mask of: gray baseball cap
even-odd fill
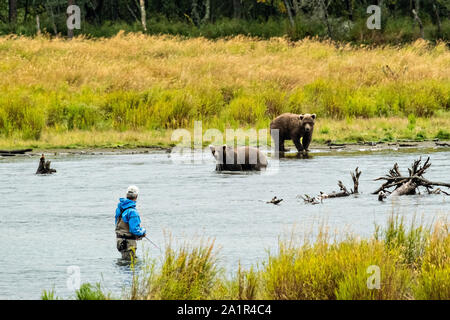
[[[137,186],[131,185],[133,186],[129,186],[127,190],[127,197],[130,196],[133,198],[137,197],[139,193],[139,188]]]

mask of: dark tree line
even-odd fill
[[[354,21],[368,16],[366,11],[368,6],[375,4],[381,6],[384,13],[392,17],[409,17],[420,25],[424,21],[431,23],[437,27],[441,34],[442,22],[448,20],[450,13],[450,0],[285,0],[1,0],[0,5],[0,22],[11,24],[27,23],[35,20],[37,16],[44,16],[51,20],[55,27],[58,21],[65,20],[67,6],[72,3],[78,5],[81,9],[83,21],[92,24],[100,24],[119,21],[130,23],[140,22],[146,30],[145,20],[157,19],[162,17],[169,21],[182,21],[199,26],[217,21],[224,18],[263,22],[272,19],[286,19],[294,27],[300,17],[318,16],[328,28],[329,37],[332,33],[329,21],[338,18]]]

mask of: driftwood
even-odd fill
[[[45,161],[45,157],[44,154],[42,154],[36,174],[51,174],[56,172],[56,170],[51,168],[50,169],[51,161]]]
[[[0,150],[0,156],[9,156],[22,155],[28,152],[30,152],[33,150],[31,149],[22,149],[20,150]]]
[[[304,201],[305,203],[316,204],[322,203],[323,199],[332,198],[346,197],[355,194],[359,194],[359,178],[361,174],[358,167],[357,167],[354,172],[351,172],[351,175],[354,185],[353,189],[348,190],[343,183],[339,179],[338,184],[340,191],[338,192],[334,192],[327,194],[321,191],[319,195],[315,197],[312,197],[306,194],[304,196],[300,196]]]
[[[277,205],[281,202],[283,201],[283,199],[279,199],[275,196],[274,196],[271,201],[265,202],[269,204],[269,203]]]
[[[447,143],[443,142],[445,143],[436,142],[434,143],[438,146],[446,147],[450,147],[450,143]]]
[[[418,146],[418,144],[414,144],[413,142],[413,144],[407,143],[401,143],[397,145],[400,147],[414,147]]]
[[[305,203],[316,204],[318,204],[322,202],[322,198],[320,196],[318,197],[310,197],[310,196],[306,194],[303,196],[298,196],[301,197],[304,201]]]
[[[381,180],[385,180],[382,186],[372,193],[374,194],[378,194],[378,200],[381,201],[388,196],[397,195],[397,196],[404,195],[409,195],[416,194],[418,187],[425,187],[429,194],[444,193],[444,194],[449,194],[439,189],[432,190],[436,186],[438,186],[450,188],[450,183],[436,182],[430,181],[424,178],[423,176],[426,171],[431,165],[429,156],[426,161],[421,165],[422,159],[415,160],[412,165],[408,170],[409,174],[408,176],[404,176],[400,173],[399,168],[397,163],[394,164],[393,168],[389,170],[389,173],[385,176],[375,179],[375,181]]]

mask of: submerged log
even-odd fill
[[[360,172],[358,166],[353,174],[353,172],[351,172],[351,176],[354,184],[354,188],[351,192],[351,193],[356,194],[360,193],[359,192],[359,178],[361,174],[361,170]]]
[[[450,147],[450,143],[447,143],[443,142],[445,143],[436,142],[434,143],[438,146],[445,147]]]
[[[56,172],[56,170],[51,168],[50,169],[51,161],[45,161],[45,157],[44,154],[42,154],[36,174],[51,174]]]
[[[9,156],[22,155],[28,152],[30,152],[33,150],[31,149],[20,149],[18,150],[0,150],[0,156]]]
[[[343,183],[339,179],[338,184],[340,191],[338,192],[333,191],[332,193],[327,194],[321,191],[319,195],[315,197],[312,197],[306,194],[304,196],[300,196],[304,201],[306,203],[317,204],[322,203],[323,199],[332,198],[346,197],[355,194],[359,194],[359,178],[361,174],[358,167],[354,171],[350,173],[354,184],[354,188],[349,191],[348,190]]]
[[[339,189],[340,187],[340,192],[333,192],[329,194],[326,194],[322,192],[320,192],[320,195],[321,199],[329,198],[333,198],[344,197],[348,196],[351,194],[339,179],[338,183]]]
[[[275,196],[274,196],[271,201],[268,201],[265,203],[278,205],[281,201],[282,203],[283,199],[279,199]]]
[[[320,196],[318,197],[310,197],[310,196],[306,194],[303,196],[297,196],[303,199],[305,203],[318,204],[322,202],[322,198]]]
[[[400,186],[396,189],[390,194],[391,196],[396,195],[411,195],[416,194],[416,188],[419,186],[411,180],[410,180]]]
[[[423,176],[426,171],[431,165],[429,156],[422,166],[421,164],[422,160],[420,159],[414,161],[412,165],[408,170],[409,176],[404,176],[400,173],[399,168],[397,163],[394,164],[393,168],[389,170],[389,174],[385,176],[375,179],[375,181],[381,180],[385,180],[382,186],[381,186],[371,194],[378,194],[378,198],[381,202],[388,195],[392,196],[411,195],[416,194],[419,187],[425,187],[429,193],[441,193],[448,194],[439,189],[431,190],[436,186],[441,186],[450,188],[450,183],[438,182],[433,182],[426,179]],[[392,190],[388,189],[395,188]]]

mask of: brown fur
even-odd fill
[[[276,150],[282,152],[286,151],[284,144],[284,140],[292,140],[299,152],[307,151],[312,138],[316,114],[300,114],[284,113],[273,120],[270,125],[272,138],[274,139]],[[279,130],[278,140],[274,130]]]
[[[259,171],[267,167],[267,159],[265,155],[258,150],[260,149],[256,148],[247,146],[239,146],[234,148],[225,145],[217,147],[210,146],[211,151],[217,162],[216,167],[216,171],[249,171],[254,170]]]

